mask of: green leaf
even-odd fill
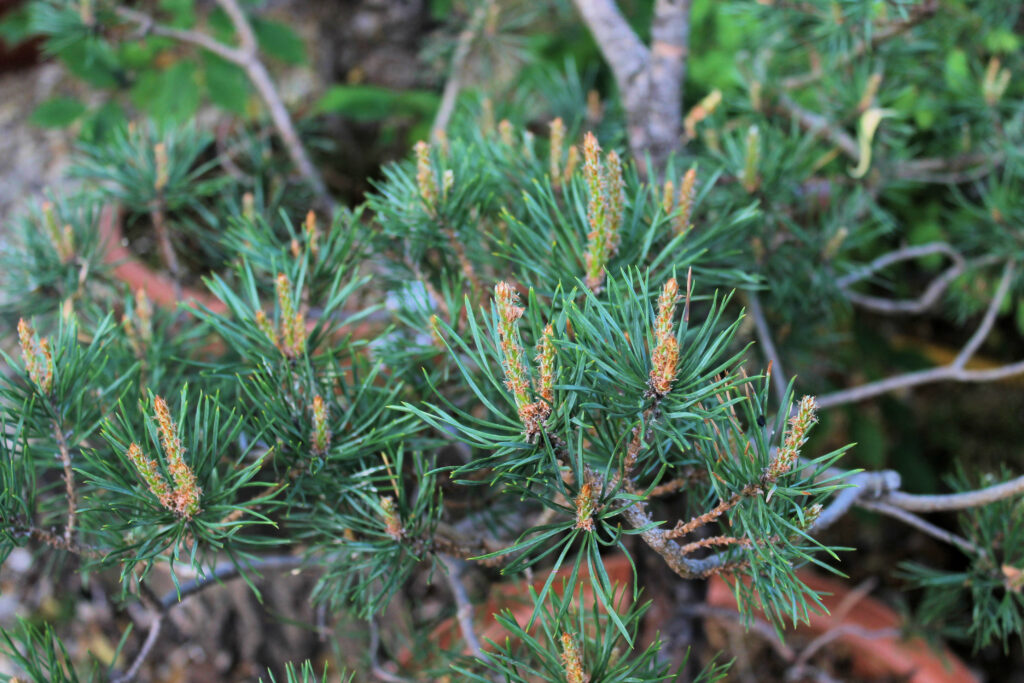
[[[80,138],[84,141],[92,143],[101,144],[110,139],[111,135],[125,124],[127,119],[121,106],[115,102],[111,101],[95,110],[88,112],[83,120]]]
[[[47,128],[57,128],[67,126],[84,113],[86,109],[85,105],[77,99],[68,97],[58,96],[45,101],[34,110],[30,117],[31,124]]]
[[[119,85],[118,75],[120,68],[112,50],[107,43],[98,41],[82,41],[73,42],[57,52],[59,58],[73,75],[81,79],[90,85],[100,88],[112,88]]]
[[[252,26],[257,38],[260,48],[269,55],[286,63],[294,65],[305,64],[307,60],[305,45],[300,36],[291,28],[285,24],[268,20],[252,18]]]
[[[171,17],[165,22],[173,27],[185,29],[193,27],[196,23],[195,0],[160,0],[159,7]]]
[[[181,122],[191,117],[199,107],[199,92],[196,81],[196,67],[192,62],[183,60],[175,63],[163,71],[146,71],[141,74],[131,93],[132,100],[135,104],[158,120]]]
[[[944,75],[946,83],[951,89],[957,92],[962,92],[968,89],[971,79],[970,71],[966,52],[961,49],[955,49],[949,53],[946,59],[944,70]]]
[[[432,114],[437,105],[438,98],[434,93],[418,90],[399,92],[372,85],[334,85],[329,88],[313,107],[316,113],[336,113],[362,121],[377,121],[396,114],[427,116]]]
[[[202,56],[202,63],[205,88],[212,102],[225,109],[240,115],[245,115],[250,92],[249,81],[244,71],[238,66],[226,61],[212,53],[203,51]]]

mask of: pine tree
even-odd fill
[[[747,19],[770,29],[740,70],[746,96],[715,91],[680,111],[690,3],[655,2],[648,48],[608,0],[576,3],[617,83],[622,111],[598,117],[575,68],[531,70],[520,87],[534,96],[500,101],[465,92],[454,114],[399,162],[387,166],[362,205],[343,209],[332,199],[259,56],[248,11],[232,0],[217,0],[233,26],[237,45],[166,25],[119,3],[34,2],[33,25],[54,52],[78,44],[102,52],[126,25],[211,51],[243,68],[266,107],[273,137],[241,132],[228,145],[238,151],[228,164],[211,135],[195,127],[136,123],[79,150],[70,173],[81,188],[29,206],[15,226],[18,242],[4,254],[5,314],[18,330],[0,389],[5,438],[0,441],[0,558],[25,545],[38,557],[60,558],[82,576],[117,568],[120,606],[138,602],[155,615],[149,639],[126,631],[113,661],[75,662],[51,625],[6,629],[1,647],[31,680],[131,680],[145,671],[163,617],[178,603],[227,579],[289,569],[317,572],[316,604],[365,620],[374,636],[392,597],[423,576],[448,585],[461,639],[411,675],[469,680],[658,681],[700,668],[673,669],[657,638],[645,643],[639,630],[650,600],[637,572],[623,586],[604,567],[611,555],[664,563],[681,581],[725,577],[745,618],[762,611],[780,631],[822,606],[796,570],[810,564],[837,572],[837,551],[820,534],[855,505],[893,516],[947,541],[965,556],[963,572],[903,568],[930,591],[923,612],[937,619],[965,591],[978,615],[966,629],[975,646],[1019,637],[1024,544],[1017,501],[1024,479],[965,471],[949,495],[909,495],[895,471],[862,471],[809,439],[821,412],[892,390],[934,381],[987,381],[1024,372],[1020,362],[983,370],[967,367],[1017,290],[1021,123],[1018,35],[994,2],[967,8],[856,2],[742,8]],[[903,315],[925,310],[943,298],[982,320],[951,364],[830,392],[814,363],[848,323],[852,306]],[[461,574],[475,564],[502,581],[531,576],[529,619],[508,610],[492,616],[508,637],[481,643]],[[918,183],[938,183],[947,191],[949,219],[943,241],[923,242],[898,230]],[[920,296],[877,294],[881,270],[936,255],[949,259]],[[957,101],[957,110],[926,113],[912,99],[932,76],[918,61],[924,49],[947,59],[941,101]],[[475,33],[488,30],[497,4],[482,2],[453,56],[455,92]],[[961,536],[927,522],[916,513],[962,509]],[[161,599],[147,584],[158,565],[175,577],[177,589]],[[149,265],[120,245],[125,233],[152,241]],[[951,31],[984,28],[985,44],[959,48]],[[288,682],[321,679],[308,663],[281,671]],[[711,662],[700,680],[717,680],[728,668]],[[784,375],[783,366],[808,367],[807,380]],[[786,345],[773,343],[772,328],[789,327]],[[368,666],[378,669],[375,639]]]

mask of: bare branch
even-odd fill
[[[1016,265],[1011,261],[1005,265],[1001,279],[983,318],[977,329],[954,360],[952,366],[958,369],[962,369],[989,335],[999,311],[1000,306],[1008,294]]]
[[[926,370],[908,373],[859,386],[826,394],[817,398],[819,408],[828,408],[863,401],[893,391],[911,388],[917,386],[942,381],[973,382],[990,382],[1024,374],[1024,360],[986,370],[970,370],[954,368],[950,365]]]
[[[987,553],[975,544],[958,535],[943,529],[900,507],[885,502],[869,501],[862,500],[857,502],[859,507],[881,513],[899,520],[943,542],[958,546],[964,550],[984,557]]]
[[[890,266],[904,261],[913,260],[935,254],[945,254],[956,263],[964,264],[964,260],[961,254],[946,242],[933,242],[927,244],[905,247],[892,251],[849,273],[837,279],[836,284],[839,288],[844,289],[855,283],[859,282]]]
[[[997,290],[978,328],[952,363],[945,366],[903,374],[856,387],[827,394],[818,398],[818,407],[823,408],[857,402],[892,391],[940,381],[983,382],[992,381],[1024,373],[1024,360],[986,370],[969,370],[964,367],[991,331],[1001,303],[1008,293],[1015,267],[1014,262],[1007,262]]]
[[[472,603],[461,580],[461,575],[467,565],[464,561],[442,554],[441,558],[447,569],[447,578],[456,606],[456,617],[464,640],[467,646],[475,657],[485,662],[491,661],[483,650],[474,629],[473,618],[474,611]]]
[[[142,646],[136,656],[127,670],[120,676],[112,677],[112,683],[129,683],[133,681],[158,640],[165,614],[162,613],[155,616]]]
[[[831,526],[843,516],[863,497],[877,498],[887,492],[899,488],[901,481],[900,475],[896,471],[886,470],[875,472],[862,472],[851,475],[845,481],[847,487],[840,490],[834,497],[829,505],[823,509],[815,523],[808,531],[813,532],[823,531]],[[841,470],[829,470],[824,476],[834,478],[843,474]]]
[[[479,32],[492,8],[495,4],[495,0],[484,0],[474,11],[465,29],[460,33],[452,59],[449,75],[444,88],[439,106],[432,127],[432,135],[436,136],[438,132],[446,130],[455,106],[456,100],[461,89],[465,62],[468,56],[474,38]]]
[[[747,295],[748,303],[762,349],[767,361],[772,369],[772,383],[777,399],[781,402],[785,396],[786,388],[785,374],[781,360],[773,341],[772,335],[756,292],[750,291]]]
[[[920,512],[932,512],[964,509],[986,505],[1008,498],[1024,494],[1024,475],[1009,481],[982,489],[953,494],[937,495],[923,495],[906,493],[896,490],[890,492],[880,498],[879,502],[889,503],[905,510]]]
[[[158,24],[150,15],[118,5],[115,10],[117,16],[129,22],[137,25],[141,36],[150,35],[170,38],[205,49],[232,63],[240,65],[245,59],[245,54],[240,50],[229,47],[202,33],[194,31],[177,29]]]
[[[129,668],[122,675],[111,677],[115,683],[129,683],[135,679],[141,667],[153,648],[161,629],[163,619],[170,610],[188,597],[200,592],[210,586],[238,577],[245,571],[259,572],[266,571],[287,571],[314,564],[305,558],[293,556],[267,556],[242,567],[232,563],[221,564],[208,574],[185,583],[165,594],[154,607],[155,615],[147,637]]]

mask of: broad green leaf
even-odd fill
[[[240,115],[245,115],[250,91],[248,78],[242,69],[205,50],[202,54],[202,59],[204,82],[207,93],[212,101],[222,108]]]
[[[34,110],[30,117],[31,124],[47,128],[56,128],[66,126],[70,124],[85,112],[86,106],[81,102],[74,98],[60,96],[44,101]]]
[[[305,45],[301,38],[291,27],[282,23],[252,17],[252,25],[261,49],[271,56],[291,65],[305,64],[307,60]]]

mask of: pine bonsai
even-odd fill
[[[32,681],[145,679],[165,617],[181,602],[231,579],[297,569],[317,576],[311,599],[329,615],[356,617],[369,625],[366,677],[470,680],[647,681],[724,676],[728,655],[705,665],[684,661],[641,630],[651,602],[643,568],[659,562],[680,581],[728,580],[744,619],[767,619],[781,632],[823,606],[797,569],[844,570],[823,532],[857,505],[901,520],[962,552],[962,572],[905,566],[910,581],[935,588],[922,603],[924,617],[958,626],[949,604],[969,592],[974,614],[962,631],[978,647],[1019,637],[1024,546],[1018,500],[1024,477],[966,471],[943,496],[904,493],[897,471],[860,471],[855,455],[812,439],[814,425],[826,410],[929,382],[992,381],[1024,372],[1022,361],[981,370],[969,365],[1018,291],[1021,135],[1019,21],[991,2],[969,9],[922,3],[699,7],[663,0],[654,3],[648,48],[609,0],[576,2],[617,87],[602,114],[574,67],[527,69],[514,99],[462,92],[475,41],[496,25],[497,2],[480,3],[458,43],[437,126],[403,161],[386,166],[362,205],[339,207],[264,65],[251,11],[232,0],[216,2],[231,29],[213,35],[117,3],[33,2],[30,24],[54,53],[116,54],[116,41],[132,26],[155,45],[191,45],[240,68],[267,109],[262,128],[239,127],[227,145],[195,125],[133,123],[81,144],[70,174],[79,187],[30,204],[14,226],[17,240],[4,254],[5,311],[17,336],[0,389],[5,438],[0,441],[0,558],[24,546],[60,576],[116,577],[115,606],[141,605],[151,616],[146,636],[126,628],[112,658],[72,654],[53,626],[28,623],[4,631],[4,651]],[[881,315],[920,314],[943,301],[963,321],[980,312],[980,323],[950,363],[828,391],[830,380],[850,384],[857,357],[834,349],[858,306]],[[460,631],[381,664],[379,626],[394,595],[423,580],[440,585]],[[689,34],[735,10],[740,33],[759,38],[724,91],[710,86],[695,107],[682,99]],[[462,579],[471,570],[493,583],[520,581],[530,609],[479,615]],[[940,239],[903,229],[925,187],[935,187],[947,219]],[[281,663],[267,677],[320,681],[320,666]],[[942,509],[963,511],[958,534],[919,516]],[[605,569],[610,557],[628,557],[632,572],[624,583]],[[887,297],[880,273],[893,266],[909,268]],[[936,86],[922,56],[945,63],[945,82]],[[176,588],[161,598],[150,584],[167,571]],[[480,640],[481,618],[500,625],[502,637]],[[428,642],[437,623],[422,620],[409,628]],[[920,92],[953,108],[922,108]],[[917,297],[906,284],[934,273]],[[960,48],[955,30],[983,36]]]

